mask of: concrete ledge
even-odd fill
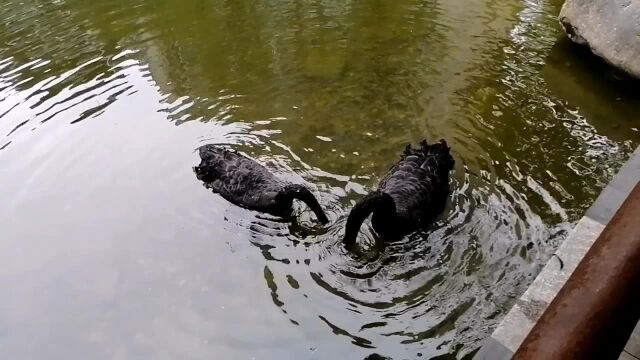
[[[602,192],[592,206],[561,245],[542,270],[530,286],[516,302],[473,359],[488,359],[497,360],[510,359],[517,350],[536,322],[566,282],[589,249],[635,186],[640,180],[640,146],[632,155],[630,159]],[[640,353],[640,325],[635,332],[626,348],[626,353],[622,356],[637,357]],[[635,335],[638,341],[633,341]]]
[[[573,272],[593,243],[603,230],[605,225],[584,216],[555,253],[565,265],[561,268],[559,259],[554,255],[533,282],[508,313],[493,333],[492,338],[500,343],[510,350],[509,358],[518,348],[533,326]]]
[[[586,216],[598,221],[606,225],[610,220],[623,202],[640,179],[640,149],[639,147],[625,165],[621,168],[619,172],[602,192],[595,202],[587,212]]]
[[[509,349],[502,344],[497,340],[490,336],[485,342],[481,348],[478,352],[474,357],[474,360],[485,360],[506,359],[510,359],[514,352]]]
[[[620,360],[637,360],[639,359],[635,357],[628,353],[629,352],[624,351],[621,355],[619,359]]]
[[[630,338],[625,348],[625,351],[630,355],[636,358],[640,358],[640,324],[637,325],[635,329]]]

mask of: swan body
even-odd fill
[[[288,183],[276,177],[267,168],[253,160],[237,152],[216,145],[208,144],[199,148],[201,163],[194,168],[197,178],[204,182],[206,186],[227,200],[239,206],[249,209],[268,213],[278,216],[290,216],[293,200],[297,199],[302,201],[308,205],[321,223],[326,224],[328,219],[317,200],[309,190],[302,185]]]
[[[347,220],[345,235],[343,241],[347,246],[355,244],[357,235],[362,224],[368,216],[372,214],[371,222],[374,229],[385,238],[401,235],[432,222],[443,211],[449,192],[449,173],[453,168],[455,162],[450,153],[450,149],[445,140],[429,145],[424,139],[420,144],[420,148],[413,148],[410,144],[406,146],[400,160],[393,166],[383,178],[375,191],[371,192],[358,202],[352,210]]]

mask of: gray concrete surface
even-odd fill
[[[638,359],[640,359],[640,324],[639,324],[634,331],[629,340],[625,348],[625,352],[629,355],[634,357]],[[622,360],[625,357],[621,357]]]

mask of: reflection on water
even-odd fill
[[[37,359],[238,358],[364,358],[372,354],[397,358],[461,358],[471,354],[526,286],[640,139],[638,94],[603,66],[590,62],[563,41],[556,19],[558,1],[292,1],[262,2],[213,0],[205,1],[45,1],[5,1],[0,18],[0,199],[0,286],[6,290],[0,303],[0,352],[3,358]],[[346,252],[340,244],[346,214],[354,202],[376,184],[407,142],[446,137],[456,158],[450,203],[437,223],[377,252],[372,250],[357,258]],[[295,224],[238,208],[203,188],[190,169],[197,161],[196,147],[204,143],[225,143],[256,158],[281,177],[313,188],[332,221],[326,229],[316,229],[311,211],[300,205]],[[373,245],[375,234],[364,226],[360,241]]]

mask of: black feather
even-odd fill
[[[443,140],[431,145],[424,139],[417,150],[410,145],[406,146],[399,161],[391,167],[378,186],[377,190],[370,194],[358,203],[351,212],[347,221],[344,242],[353,245],[362,222],[372,213],[372,225],[377,232],[386,237],[392,237],[404,234],[431,222],[443,211],[449,192],[449,174],[455,163],[447,143]]]
[[[293,200],[297,199],[306,203],[322,223],[328,223],[327,218],[313,194],[305,187],[301,185],[288,183],[276,177],[265,167],[251,159],[234,151],[218,146],[209,144],[199,148],[201,163],[194,168],[197,178],[204,182],[206,186],[227,200],[235,204],[249,209],[273,214],[279,216],[288,216],[291,212]]]

